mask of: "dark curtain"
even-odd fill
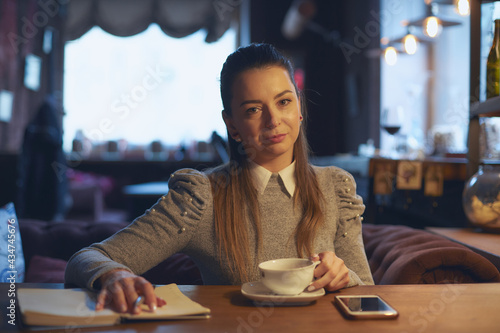
[[[58,120],[57,109],[52,99],[48,97],[39,108],[35,116],[25,129],[21,155],[19,163],[20,169],[18,211],[20,217],[39,219],[48,221],[61,220],[64,216],[66,208],[66,200],[68,189],[66,174],[66,161],[62,146],[62,130]]]
[[[98,26],[108,33],[118,36],[131,36],[146,30],[150,24],[157,23],[168,36],[179,38],[187,36],[201,29],[205,29],[207,33],[206,42],[213,42],[219,39],[230,26],[231,20],[239,10],[240,1],[200,0],[72,0],[68,2],[65,32],[65,40],[73,40],[79,38],[94,26]]]

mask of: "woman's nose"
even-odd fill
[[[279,111],[272,108],[267,108],[267,112],[266,127],[271,129],[275,128],[279,126],[281,121],[281,116],[279,112]]]

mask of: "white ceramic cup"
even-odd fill
[[[314,269],[318,263],[308,259],[296,258],[285,258],[266,261],[259,264],[259,269],[261,273],[261,282],[269,289],[276,294],[290,296],[299,294],[305,290],[313,280],[314,274]]]

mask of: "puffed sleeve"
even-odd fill
[[[136,219],[128,226],[102,242],[93,244],[79,251],[71,257],[66,268],[65,281],[94,290],[94,282],[105,273],[117,268],[126,269],[140,275],[161,262],[173,254],[182,250],[188,243],[196,231],[196,227],[207,211],[211,212],[212,202],[210,183],[206,175],[198,171],[190,169],[181,169],[170,176],[168,194],[163,196],[149,209],[141,216]]]
[[[343,170],[341,170],[334,176],[335,184],[335,188],[339,211],[338,225],[334,243],[335,251],[337,256],[344,260],[345,264],[349,270],[349,275],[350,281],[348,287],[354,286],[360,284],[373,284],[373,280],[365,252],[362,236],[362,217],[365,207],[361,197],[356,194],[356,185],[354,179],[351,174]]]

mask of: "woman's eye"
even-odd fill
[[[280,101],[280,104],[284,106],[285,105],[287,105],[292,102],[291,101],[290,99],[284,99]]]
[[[249,114],[254,114],[258,112],[260,110],[256,107],[252,108],[247,109],[246,113],[247,112]]]

